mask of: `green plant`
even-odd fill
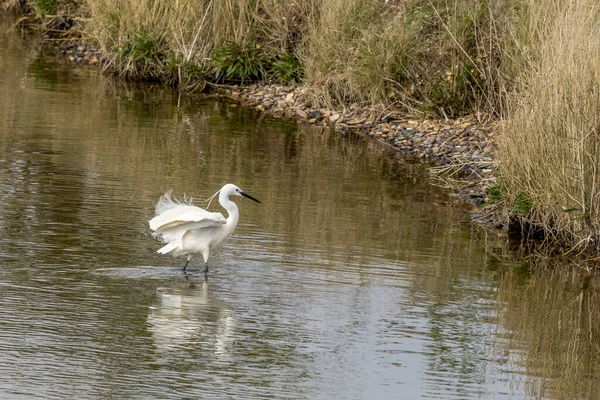
[[[471,107],[477,98],[477,94],[480,90],[481,86],[477,79],[477,71],[475,66],[467,60],[452,71],[447,73],[445,77],[429,82],[427,93],[427,100],[425,103],[425,108],[431,111],[441,111],[439,114],[450,117],[456,117],[462,114]]]
[[[123,75],[132,76],[140,76],[153,79],[160,78],[165,69],[166,58],[163,45],[164,37],[142,26],[131,38],[124,41],[121,47],[116,53],[116,57]]]
[[[166,63],[167,72],[165,78],[165,83],[173,87],[178,86],[186,89],[187,90],[194,90],[198,88],[203,88],[205,84],[205,78],[207,72],[204,66],[194,61],[186,61],[184,57],[180,54],[169,57]]]
[[[38,16],[42,17],[53,14],[55,13],[58,7],[58,0],[34,0],[33,5],[35,9]]]
[[[261,54],[260,49],[254,41],[250,41],[243,44],[239,44],[232,42],[228,42],[217,48],[211,53],[211,64],[214,69],[214,73],[216,81],[241,81],[242,83],[246,80],[259,80],[265,77],[268,63],[267,59]]]
[[[501,190],[499,186],[498,187],[497,185],[486,188],[487,198],[485,205],[489,205],[499,203],[502,199],[502,194]]]
[[[284,53],[279,55],[278,59],[272,62],[271,68],[271,72],[275,77],[276,79],[285,84],[292,84],[300,81],[301,71],[301,64],[299,60],[295,55],[288,53]]]
[[[527,193],[523,192],[519,192],[513,204],[509,209],[523,216],[529,216],[534,206],[534,202]]]

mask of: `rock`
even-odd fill
[[[323,118],[323,115],[318,111],[313,111],[308,114],[308,118],[318,120]]]
[[[296,115],[301,118],[303,119],[307,119],[308,118],[308,114],[304,111],[299,109],[296,111]]]
[[[340,118],[340,114],[334,114],[330,116],[329,119],[330,122],[334,123]]]

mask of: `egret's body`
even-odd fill
[[[150,228],[154,231],[153,236],[161,238],[166,245],[156,251],[161,254],[172,253],[174,257],[185,255],[187,259],[183,269],[184,272],[190,260],[197,254],[202,254],[205,264],[204,273],[208,273],[208,262],[210,251],[229,238],[236,229],[239,218],[239,211],[237,206],[229,197],[234,195],[246,197],[260,203],[260,201],[245,193],[234,184],[227,184],[210,198],[211,202],[218,193],[220,205],[227,211],[227,219],[221,213],[208,211],[199,207],[192,205],[191,199],[184,199],[183,202],[173,199],[170,191],[162,196],[156,206],[156,216],[149,221]]]

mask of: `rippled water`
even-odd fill
[[[428,181],[426,169],[394,158],[380,144],[272,118],[222,102],[193,100],[156,87],[132,87],[46,57],[21,36],[4,32],[10,23],[2,21],[0,43],[0,399],[149,399],[212,398],[343,399],[591,397],[598,387],[598,324],[594,322],[600,302],[594,286],[573,280],[529,275],[520,263],[506,261],[503,240],[470,224],[470,212]],[[204,199],[229,181],[261,200],[261,205],[239,198],[241,221],[236,234],[211,259],[212,271],[206,283],[200,274],[186,278],[179,271],[184,261],[154,253],[161,245],[151,237],[147,224],[159,195],[169,189]]]

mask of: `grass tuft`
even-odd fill
[[[268,68],[268,60],[261,54],[260,49],[254,40],[243,44],[239,44],[232,42],[228,42],[214,49],[211,55],[211,64],[214,69],[214,73],[216,81],[233,81],[241,83],[251,80],[260,80],[266,76],[266,72]]]
[[[300,60],[295,55],[288,53],[282,53],[272,63],[270,71],[276,80],[284,84],[293,84],[301,81],[302,73],[302,66]]]
[[[44,16],[55,14],[58,8],[58,0],[34,0],[32,3],[34,9],[37,15],[41,17],[46,17]]]
[[[164,36],[155,33],[145,27],[141,27],[139,31],[133,33],[132,37],[124,40],[120,49],[116,52],[115,62],[119,64],[118,68],[122,75],[129,77],[142,77],[148,79],[159,79],[164,75],[164,71],[163,67],[166,59],[166,54],[163,46]]]

